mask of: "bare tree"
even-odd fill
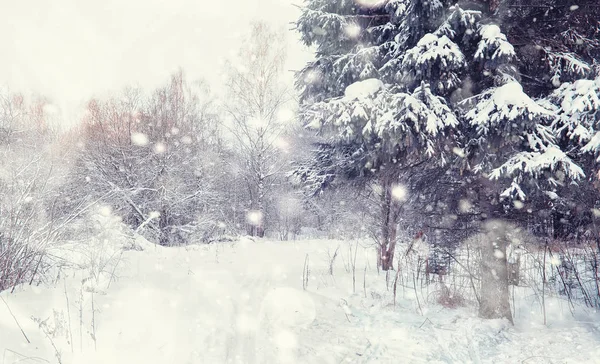
[[[105,100],[93,100],[89,102],[82,135],[83,142],[69,188],[78,191],[79,201],[87,199],[99,199],[108,204],[133,228],[162,245],[183,244],[194,235],[206,240],[216,225],[211,216],[215,208],[216,193],[214,187],[217,166],[214,163],[213,146],[218,138],[207,88],[202,84],[188,83],[181,71],[172,76],[168,84],[155,90],[151,95],[145,96],[137,89],[126,89],[121,95]]]
[[[52,221],[52,201],[55,195],[54,191],[58,184],[58,174],[53,161],[53,156],[50,152],[53,136],[47,124],[45,107],[48,101],[40,97],[27,98],[22,95],[3,90],[0,94],[0,291],[24,282],[31,282],[41,273],[46,247],[51,240],[56,237],[58,223]]]
[[[264,23],[256,23],[252,27],[248,41],[241,48],[236,58],[227,66],[227,99],[223,108],[227,118],[226,127],[235,141],[237,168],[243,181],[249,202],[247,214],[250,234],[254,236],[264,236],[269,194],[273,187],[282,167],[282,160],[280,150],[285,127],[279,114],[291,100],[282,80],[285,57],[285,44],[283,34],[272,30]]]

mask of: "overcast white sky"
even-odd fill
[[[190,78],[206,78],[213,88],[217,88],[223,61],[236,51],[251,21],[263,20],[273,25],[288,30],[299,13],[292,3],[301,4],[301,0],[60,0],[0,0],[3,5],[0,14],[0,82],[15,91],[38,92],[50,98],[72,118],[77,107],[92,96],[120,89],[126,85],[139,85],[145,88],[153,87],[166,81],[171,73],[181,66]],[[287,36],[290,49],[288,69],[298,69],[310,58],[309,53],[297,42],[297,34],[290,31]]]

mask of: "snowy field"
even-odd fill
[[[394,308],[392,289],[386,289],[385,275],[376,271],[373,251],[350,242],[328,240],[288,242],[253,241],[246,238],[233,243],[191,246],[183,248],[161,248],[138,238],[127,250],[105,243],[81,253],[64,247],[53,252],[77,263],[70,268],[61,268],[51,286],[22,286],[12,293],[3,291],[0,306],[0,363],[90,363],[378,363],[600,363],[600,321],[594,313],[577,309],[574,316],[560,300],[547,300],[548,325],[543,327],[539,309],[525,299],[515,303],[515,327],[503,321],[477,319],[475,307],[446,308],[424,297],[417,301],[409,289],[399,286],[397,302]],[[338,252],[330,275],[330,260],[337,248]]]

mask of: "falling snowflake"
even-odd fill
[[[365,8],[378,8],[383,6],[389,1],[387,0],[355,0],[356,3],[361,6]]]
[[[261,211],[249,211],[247,215],[247,219],[249,223],[256,225],[258,225],[262,222],[263,218],[263,215]]]
[[[344,30],[346,34],[349,38],[356,38],[360,35],[362,30],[360,26],[358,24],[352,23],[350,24],[348,24],[344,29]]]
[[[159,142],[154,145],[154,152],[157,154],[163,154],[166,150],[166,146],[164,143],[160,142]]]
[[[131,140],[134,145],[140,146],[144,146],[148,145],[149,141],[147,136],[145,134],[136,132],[131,134]]]
[[[406,200],[408,196],[408,192],[405,186],[399,185],[395,185],[392,189],[391,193],[393,198],[399,201],[406,201]]]

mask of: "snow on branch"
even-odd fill
[[[505,63],[512,61],[516,56],[514,47],[508,42],[505,34],[503,34],[498,26],[493,24],[482,25],[479,32],[481,37],[481,39],[478,44],[477,50],[475,54],[475,59],[482,61],[489,60],[494,65]]]
[[[411,94],[403,93],[388,89],[380,80],[370,79],[354,83],[346,88],[345,96],[316,104],[304,111],[308,128],[319,130],[322,133],[332,134],[334,138],[354,143],[364,143],[380,150],[393,151],[403,150],[407,148],[422,148],[427,155],[431,156],[437,153],[433,140],[447,128],[458,126],[458,119],[442,98],[433,94],[428,85],[423,84]]]
[[[564,172],[569,179],[576,181],[586,176],[583,170],[577,165],[561,150],[557,146],[552,146],[540,152],[521,152],[516,154],[501,166],[493,170],[489,177],[494,180],[507,176],[514,176],[523,173],[531,175],[537,178],[545,171],[549,171],[553,172],[560,171]]]
[[[384,88],[383,82],[377,79],[368,79],[363,81],[353,83],[345,89],[345,98],[349,100],[361,99],[362,98],[374,95]]]
[[[554,86],[559,86],[565,77],[575,78],[576,77],[583,78],[590,74],[592,70],[590,65],[577,57],[577,55],[571,52],[555,52],[551,51],[546,53],[548,64],[551,70],[552,76],[551,80]]]
[[[468,10],[464,10],[457,5],[452,10],[452,12],[442,24],[437,29],[434,34],[438,36],[438,37],[445,36],[458,43],[460,36],[467,38],[473,37],[477,31],[482,16],[480,11]]]
[[[576,142],[583,146],[582,152],[587,153],[600,151],[600,137],[597,135],[598,121],[600,121],[600,77],[593,80],[589,80],[583,79],[568,83],[564,83],[548,97],[548,102],[555,107],[555,119],[553,123],[553,127],[556,131],[558,135],[565,135],[567,138]]]
[[[458,46],[445,35],[439,36],[429,33],[422,37],[415,47],[408,50],[405,55],[401,66],[418,82],[425,80],[430,81],[436,79],[435,88],[443,93],[447,92],[461,85],[458,73],[465,69],[467,64],[464,55]]]
[[[505,125],[511,126],[511,122],[518,121],[532,120],[538,117],[548,116],[552,113],[537,103],[524,93],[522,86],[517,82],[510,82],[502,86],[493,88],[477,96],[478,101],[471,110],[467,112],[465,116],[471,126],[476,127],[479,134],[485,135],[489,134],[491,130],[498,131],[497,128],[504,124]],[[463,102],[464,107],[474,100],[468,99]]]

